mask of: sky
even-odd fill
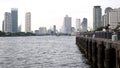
[[[106,7],[119,8],[120,6],[120,0],[0,0],[0,31],[2,28],[2,22],[4,19],[4,13],[7,12],[11,12],[11,8],[18,8],[18,21],[19,25],[23,26],[22,27],[22,31],[26,30],[25,29],[25,13],[27,12],[31,12],[32,15],[31,20],[31,26],[33,31],[39,29],[39,27],[47,27],[47,29],[54,27],[52,26],[55,25],[56,25],[57,29],[59,30],[63,24],[64,16],[65,18],[66,14],[70,17],[72,17],[72,26],[75,27],[76,19],[79,18],[80,18],[82,22],[82,20],[84,17],[88,19],[88,28],[89,26],[92,30],[93,20],[93,6],[100,5],[102,9],[102,14],[104,14],[104,11]]]

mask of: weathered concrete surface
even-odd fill
[[[88,59],[90,63],[93,68],[120,68],[120,41],[117,41],[113,42],[109,39],[97,38],[85,37],[81,37],[77,36],[76,39],[76,43],[80,50],[83,51],[83,52]]]

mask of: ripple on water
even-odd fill
[[[73,36],[62,36],[58,37],[54,36],[35,36],[31,37],[1,37],[0,40],[0,44],[3,44],[1,45],[0,46],[0,68],[89,68],[89,65],[85,64],[86,60],[80,52],[79,50],[75,44],[75,37]]]

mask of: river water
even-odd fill
[[[75,36],[33,36],[29,37],[0,37],[0,68],[89,68],[89,65],[85,64],[86,60],[81,53],[75,44]]]

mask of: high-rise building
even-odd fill
[[[103,20],[104,26],[107,26],[109,23],[109,14],[113,9],[111,7],[107,7],[105,10],[104,21]]]
[[[63,33],[71,34],[71,27],[72,29],[71,24],[71,18],[70,16],[69,18],[67,14],[64,18],[63,29]]]
[[[25,32],[31,32],[31,13],[29,12],[28,11],[25,15]]]
[[[76,32],[80,32],[81,22],[81,20],[80,19],[76,19]]]
[[[16,8],[12,8],[11,10],[11,14],[12,26],[12,32],[18,32],[18,9]]]
[[[75,31],[75,27],[71,27],[71,32],[74,33]]]
[[[2,30],[4,33],[4,19],[2,22]]]
[[[82,25],[82,32],[87,32],[87,18],[83,18]]]
[[[102,15],[102,10],[100,6],[94,6],[93,11],[93,29],[95,30],[100,27],[103,26],[101,21]]]
[[[56,25],[53,25],[53,34],[56,34]]]
[[[4,31],[5,32],[12,32],[12,26],[11,17],[11,13],[9,12],[5,12],[4,17],[4,29],[3,27]]]
[[[109,13],[109,20],[110,28],[112,29],[116,28],[116,27],[120,21],[120,8],[116,9],[114,9],[110,12]]]
[[[106,26],[110,23],[106,23],[108,22],[107,19],[107,15],[105,13],[102,17],[102,21],[104,26]]]
[[[18,32],[21,32],[21,25],[19,25],[18,30]]]

